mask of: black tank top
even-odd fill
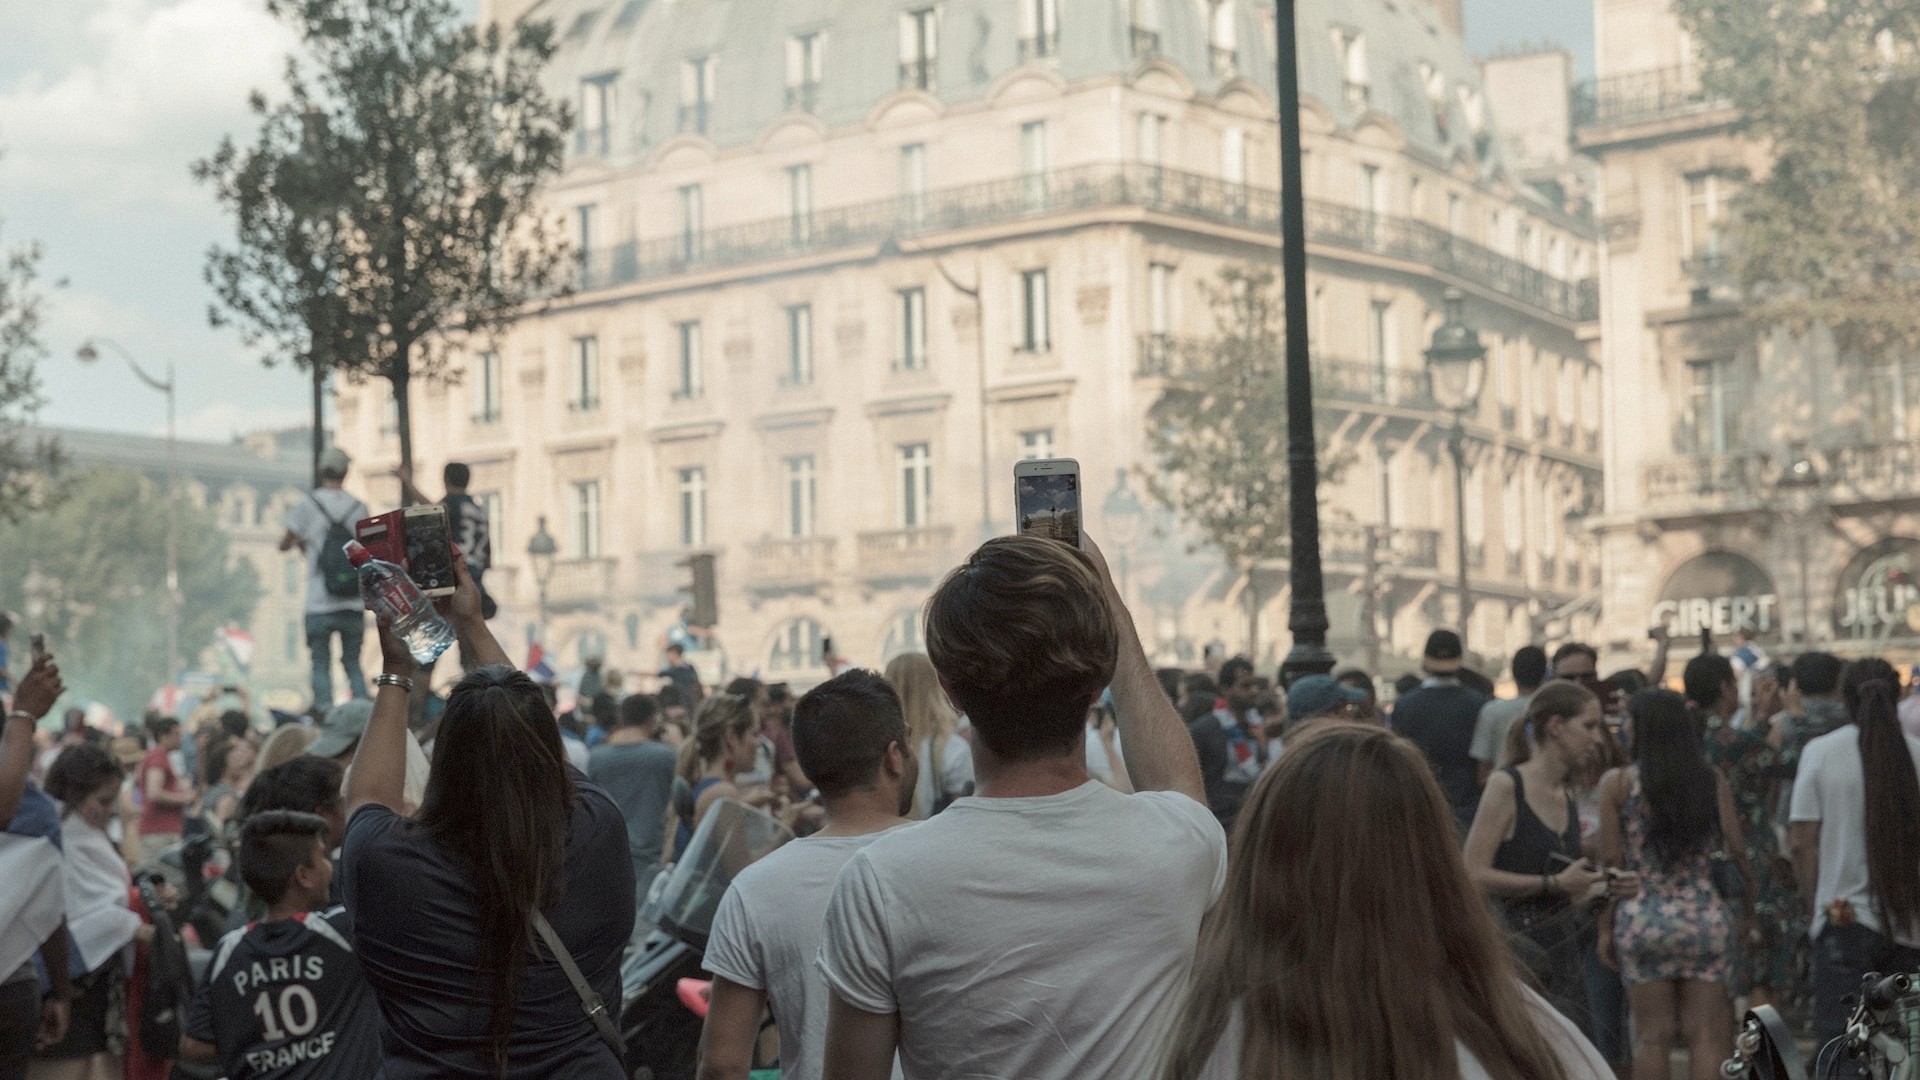
[[[1552,858],[1555,853],[1577,860],[1582,857],[1579,819],[1573,797],[1567,796],[1567,827],[1561,834],[1555,834],[1531,808],[1527,800],[1523,780],[1515,767],[1502,770],[1514,783],[1516,815],[1512,838],[1502,842],[1496,851],[1493,863],[1495,869],[1523,875],[1557,874],[1567,865]],[[1570,902],[1558,894],[1550,896],[1530,896],[1508,900],[1505,905],[1511,910],[1532,908],[1537,911],[1562,908]]]

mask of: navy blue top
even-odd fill
[[[352,916],[355,948],[384,1018],[382,1042],[386,1080],[495,1076],[488,1030],[490,980],[480,972],[477,899],[466,866],[437,846],[417,824],[384,806],[367,805],[355,812],[348,824],[341,860],[344,902]],[[621,1002],[620,962],[636,916],[626,825],[609,795],[570,768],[577,794],[567,827],[562,897],[546,916],[586,978],[616,1016]],[[529,956],[522,979],[508,1061],[508,1080],[624,1080],[621,1062],[594,1027],[563,970],[540,947]]]

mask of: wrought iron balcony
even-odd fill
[[[747,577],[750,585],[761,590],[800,589],[824,583],[831,576],[834,566],[835,538],[815,536],[774,539],[755,542],[749,546]]]
[[[931,581],[950,567],[953,532],[952,526],[940,525],[923,527],[859,533],[857,540],[858,556],[857,573],[864,581]]]
[[[1132,56],[1142,59],[1160,55],[1161,37],[1158,31],[1133,24],[1130,28],[1130,40]]]
[[[1059,50],[1058,30],[1021,38],[1019,42],[1019,59],[1021,63],[1058,56]]]
[[[1126,207],[1265,234],[1278,240],[1280,199],[1277,191],[1156,165],[1131,163],[1088,165],[882,199],[812,212],[805,236],[797,236],[788,215],[628,243],[595,252],[582,270],[582,289],[597,289],[705,270],[727,268],[957,230],[1037,220],[1062,213]],[[1452,275],[1569,321],[1590,321],[1598,317],[1598,293],[1595,281],[1565,281],[1428,223],[1320,201],[1308,201],[1306,212],[1309,243],[1414,264]]]
[[[1724,106],[1725,102],[1709,94],[1702,86],[1699,67],[1682,66],[1643,71],[1605,77],[1577,87],[1572,97],[1573,123],[1578,128],[1604,127],[1654,121],[1710,110]]]
[[[786,103],[789,110],[815,114],[817,108],[820,84],[814,80],[788,86],[786,90]]]
[[[1430,373],[1426,370],[1384,367],[1363,361],[1314,357],[1311,364],[1315,397],[1320,400],[1379,405],[1421,410],[1437,410]],[[1161,376],[1177,377],[1213,361],[1216,344],[1208,339],[1144,333],[1137,338],[1137,374],[1144,377]]]
[[[681,105],[678,112],[678,130],[683,133],[705,134],[709,131],[710,102],[703,100]]]
[[[1441,533],[1437,529],[1371,527],[1374,538],[1373,557],[1377,572],[1388,574],[1398,571],[1437,571],[1440,566]],[[1324,527],[1322,535],[1323,559],[1336,570],[1355,573],[1363,572],[1366,566],[1368,526],[1345,523],[1331,523]]]
[[[581,128],[575,132],[575,154],[583,156],[606,156],[610,148],[610,131],[605,125],[595,128]]]
[[[934,75],[934,60],[930,58],[923,58],[916,60],[899,62],[899,86],[903,89],[913,89],[928,90],[932,88]]]
[[[1643,495],[1648,508],[1703,512],[1728,509],[1751,499],[1764,487],[1763,458],[1757,454],[1730,454],[1726,455],[1677,458],[1654,463],[1645,469],[1643,475]]]

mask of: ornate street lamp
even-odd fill
[[[528,543],[527,552],[537,591],[537,624],[539,637],[544,637],[547,621],[548,587],[553,573],[558,542],[547,532],[546,518],[539,515],[535,532]]]
[[[1468,545],[1465,511],[1465,490],[1466,478],[1464,432],[1465,417],[1476,408],[1484,377],[1484,363],[1487,352],[1476,331],[1464,321],[1462,291],[1450,287],[1444,294],[1446,318],[1443,324],[1435,331],[1425,355],[1430,368],[1436,403],[1453,414],[1447,445],[1455,470],[1457,589],[1459,608],[1459,632],[1466,634],[1471,613],[1471,598],[1468,579]]]
[[[1145,519],[1145,510],[1139,498],[1128,485],[1126,469],[1117,469],[1115,485],[1102,502],[1102,521],[1108,537],[1114,545],[1120,561],[1120,590],[1123,597],[1129,596],[1128,585],[1131,549],[1138,540]]]
[[[1804,443],[1795,443],[1790,449],[1791,459],[1776,484],[1789,501],[1795,524],[1798,563],[1801,625],[1801,647],[1810,647],[1813,641],[1813,618],[1810,583],[1810,536],[1819,507],[1819,494],[1826,480]]]

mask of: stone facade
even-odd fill
[[[1247,596],[1259,595],[1261,668],[1286,651],[1284,565],[1234,575],[1162,513],[1115,517],[1151,469],[1143,425],[1180,352],[1216,331],[1204,290],[1225,265],[1279,261],[1272,4],[1067,0],[751,5],[547,0],[532,14],[557,21],[563,43],[550,86],[582,109],[574,156],[546,194],[584,248],[579,291],[522,322],[493,349],[461,358],[458,384],[415,395],[419,476],[463,459],[496,512],[494,590],[524,634],[537,599],[523,553],[541,518],[559,543],[546,640],[563,667],[604,648],[613,667],[651,669],[684,604],[689,554],[715,554],[719,634],[730,669],[808,684],[820,677],[820,639],[863,665],[917,645],[919,609],[935,581],[984,536],[1011,531],[1013,463],[1024,456],[1076,456],[1084,469],[1086,519],[1127,581],[1150,648],[1165,662],[1195,664],[1206,642],[1245,647]],[[1599,566],[1579,516],[1599,503],[1600,421],[1591,228],[1518,180],[1506,165],[1479,78],[1450,22],[1458,6],[1369,0],[1343,6],[1300,4],[1312,321],[1322,436],[1356,464],[1325,490],[1329,594],[1337,653],[1397,675],[1434,624],[1454,618],[1451,417],[1437,406],[1421,353],[1452,286],[1491,350],[1482,395],[1466,421],[1473,647],[1489,655],[1590,624]],[[398,456],[380,383],[340,393],[340,439],[372,477]]]

